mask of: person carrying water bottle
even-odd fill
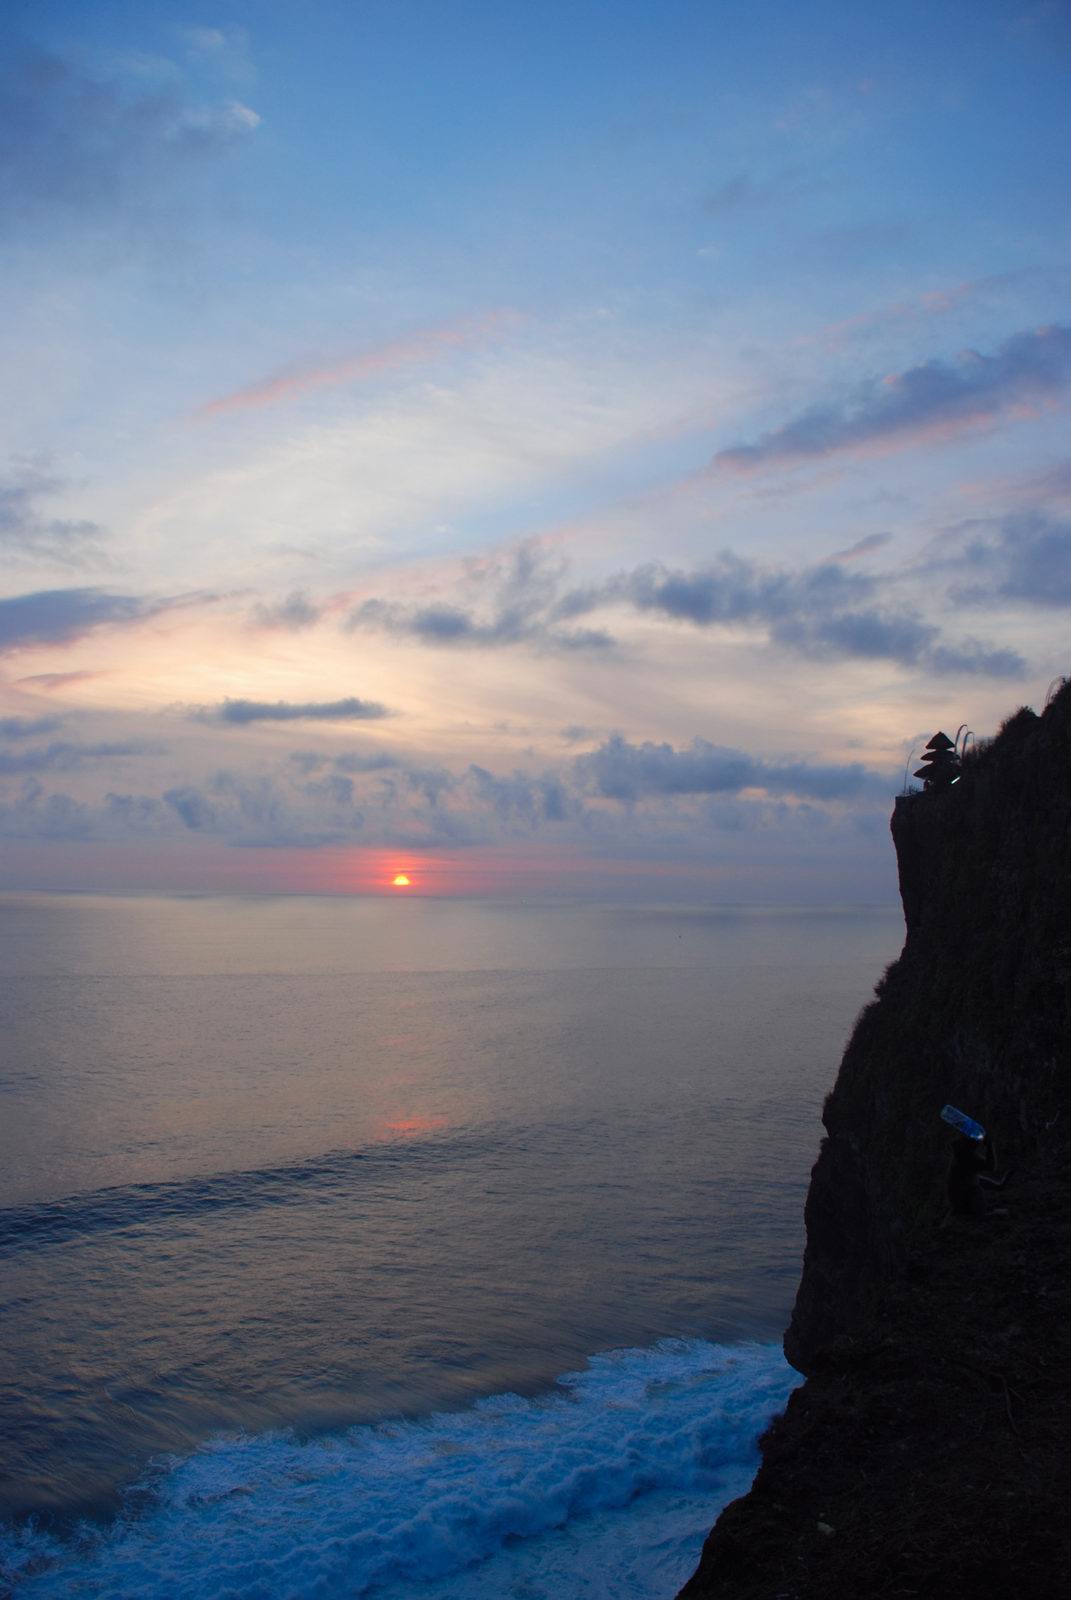
[[[958,1130],[959,1136],[953,1148],[948,1183],[948,1196],[952,1215],[984,1218],[988,1212],[983,1186],[1002,1188],[1010,1174],[995,1178],[996,1159],[991,1139],[982,1126],[953,1107],[947,1105],[941,1113],[943,1119]]]

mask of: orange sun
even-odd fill
[[[397,873],[392,880],[392,886],[396,888],[405,888],[410,886],[411,879],[404,873]]]

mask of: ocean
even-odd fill
[[[903,940],[899,908],[762,909],[539,905],[404,898],[124,898],[6,894],[0,906],[0,1595],[377,1600],[646,1600],[675,1594],[719,1508],[747,1488],[757,1464],[756,1438],[798,1381],[779,1351],[799,1272],[804,1191],[820,1137],[820,1111],[854,1018]]]

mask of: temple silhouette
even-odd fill
[[[932,791],[947,788],[957,781],[961,775],[961,764],[953,741],[942,731],[938,731],[927,743],[920,768],[915,771],[914,777],[922,780],[926,791]]]

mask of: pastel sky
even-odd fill
[[[0,90],[2,449],[0,456],[0,888],[377,892],[404,871],[416,892],[793,903],[890,900],[896,890],[886,822],[912,750],[939,727],[985,734],[1071,669],[1071,179],[1071,7],[1063,0],[852,0],[487,0],[237,0],[223,7],[131,0],[6,0]]]

